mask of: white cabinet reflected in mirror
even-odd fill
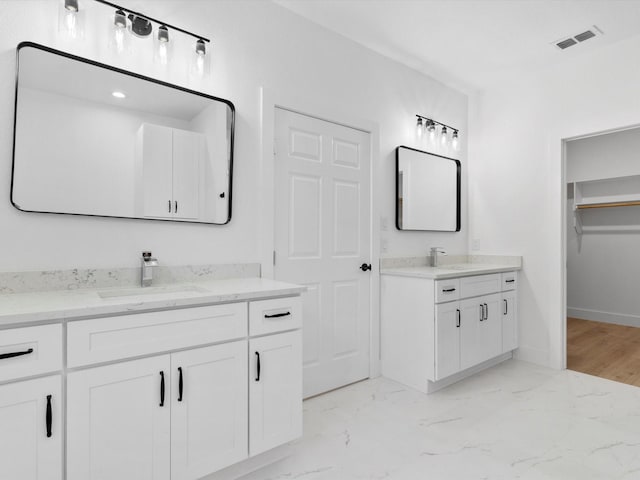
[[[121,70],[25,41],[18,46],[18,60],[11,201],[21,211],[220,224],[226,224],[231,218],[233,143],[235,110],[231,102]]]
[[[460,200],[461,178],[461,166],[458,160],[453,159],[406,147],[402,146],[396,148],[396,225],[399,230],[415,230],[457,232],[461,229]]]

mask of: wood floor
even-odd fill
[[[567,318],[567,368],[576,371],[640,387],[640,328],[612,324],[573,318]]]

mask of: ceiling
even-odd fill
[[[467,92],[484,89],[494,84],[506,75],[518,74],[562,62],[584,53],[640,34],[640,0],[273,0],[278,4],[316,23],[355,41],[375,51]],[[556,48],[554,42],[582,32],[597,25],[604,34],[564,50]]]

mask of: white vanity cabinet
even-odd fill
[[[61,480],[63,476],[63,437],[61,376],[57,375],[38,379],[12,383],[0,386],[0,478],[9,480]]]
[[[0,480],[201,480],[233,465],[236,477],[254,470],[256,464],[278,460],[285,450],[273,450],[302,435],[302,356],[300,287],[264,279],[247,279],[244,291],[236,292],[237,281],[216,284],[221,300],[177,307],[174,295],[163,307],[127,303],[121,309],[105,303],[105,314],[50,324],[0,330]],[[247,463],[242,461],[260,454],[265,454]]]
[[[516,312],[517,306],[516,272],[462,276],[458,278],[436,279],[421,277],[413,272],[407,275],[384,274],[381,281],[382,359],[382,375],[428,393],[485,365],[505,359],[517,346]]]
[[[200,192],[201,188],[200,182],[205,149],[204,135],[198,133],[150,124],[144,124],[139,128],[137,143],[137,155],[142,171],[142,212],[144,217],[183,219],[197,219],[199,215]]]

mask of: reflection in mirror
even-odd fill
[[[460,200],[461,170],[460,161],[407,147],[401,146],[396,148],[396,225],[399,230],[414,230],[447,231],[452,232],[459,231],[461,227],[460,216]]]
[[[227,223],[231,216],[231,202],[234,108],[231,102],[177,87],[30,43],[22,43],[18,48],[18,66],[14,142],[14,158],[11,199],[16,208],[24,211],[164,220],[219,224]]]

